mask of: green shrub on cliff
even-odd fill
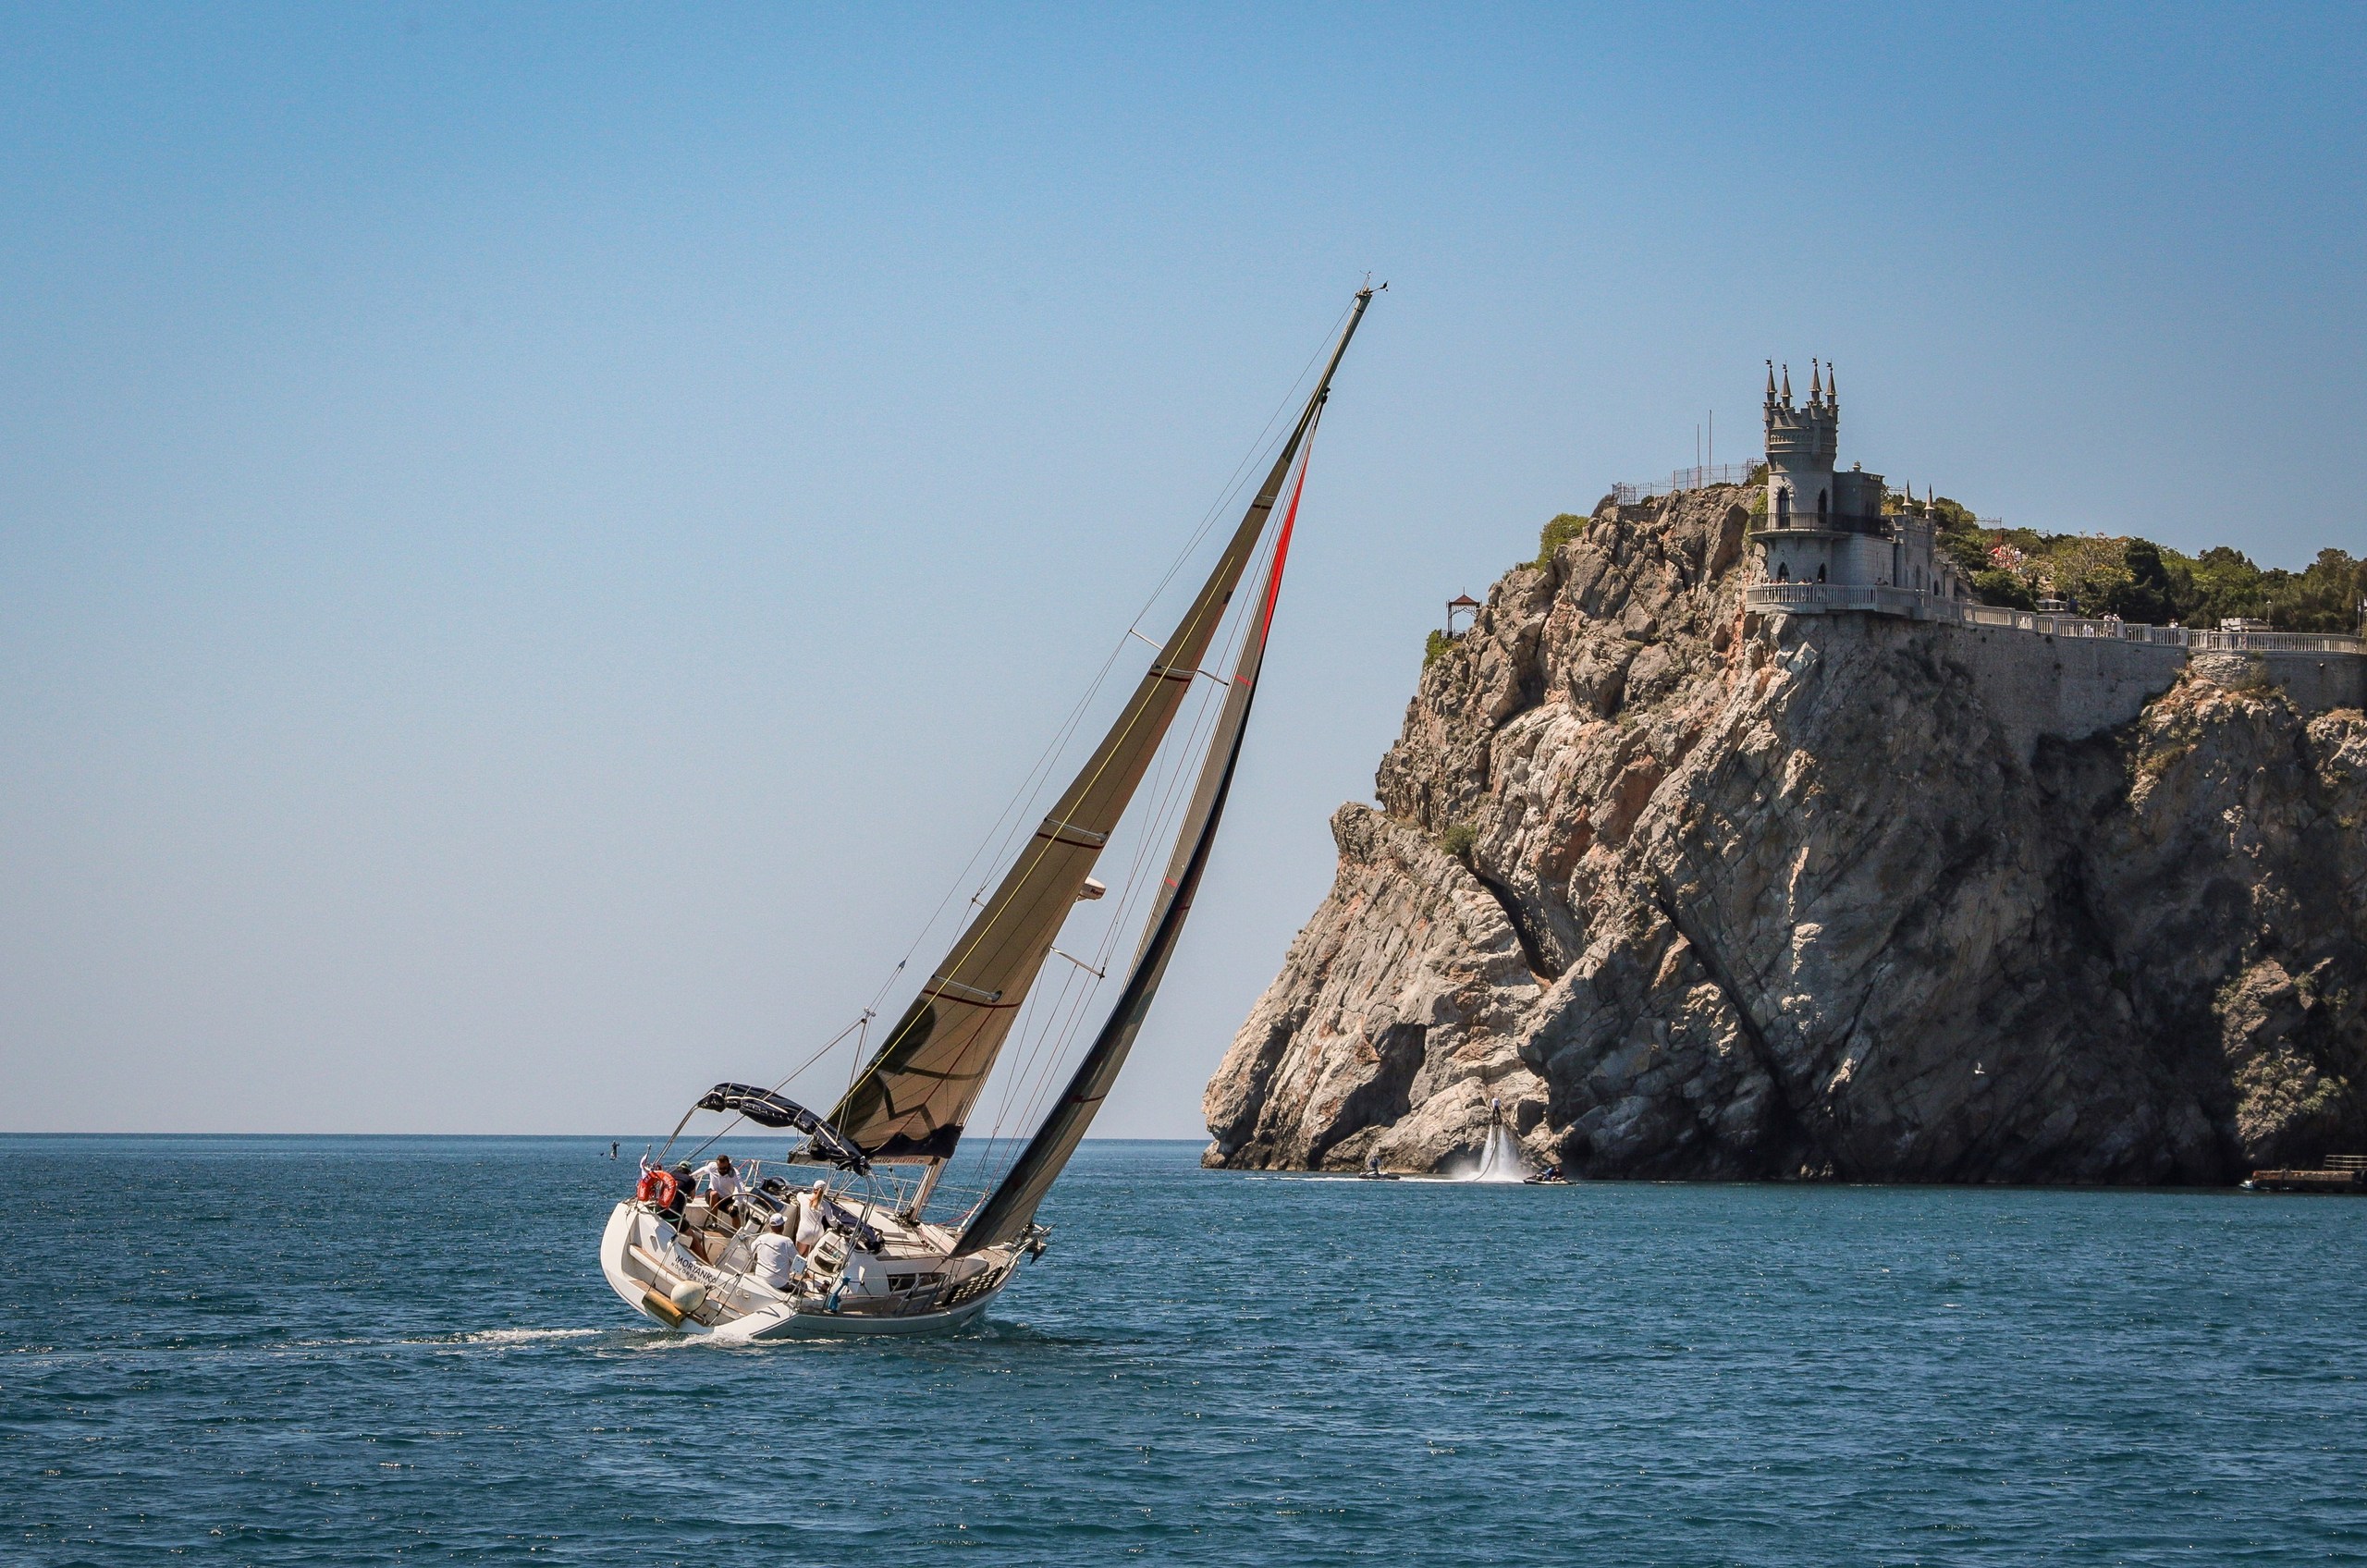
[[[1539,569],[1550,566],[1558,546],[1582,534],[1589,520],[1580,515],[1564,512],[1555,516],[1541,529],[1539,552],[1535,563]]]
[[[1426,670],[1438,659],[1455,645],[1456,639],[1442,630],[1433,629],[1428,634],[1423,667]]]
[[[1441,849],[1455,859],[1467,862],[1477,841],[1477,828],[1469,824],[1459,823],[1449,826],[1440,836],[1439,842]]]

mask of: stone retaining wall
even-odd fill
[[[1797,598],[1802,585],[1756,584],[1746,593],[1746,606],[1753,614],[1797,618],[1802,627],[1819,625],[1818,637],[1847,636],[1883,642],[1931,639],[1931,647],[1954,651],[2024,756],[2042,734],[2074,741],[2135,720],[2146,704],[2168,690],[2190,660],[2209,661],[2215,680],[2237,690],[2274,684],[2306,716],[2367,705],[2367,659],[2352,638],[2210,631],[2137,626],[1954,605],[1888,587],[1814,586],[1826,599],[1814,604],[1777,603],[1779,595]]]

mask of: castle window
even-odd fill
[[[1828,493],[1821,490],[1818,499],[1817,511],[1820,517],[1823,517],[1829,512]]]

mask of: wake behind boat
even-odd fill
[[[1143,674],[1127,704],[1015,858],[850,1088],[826,1117],[767,1089],[723,1083],[701,1096],[676,1129],[705,1110],[803,1134],[774,1173],[717,1159],[694,1192],[688,1162],[646,1168],[633,1197],[615,1206],[599,1245],[603,1272],[622,1301],[665,1326],[734,1341],[949,1330],[975,1321],[1049,1238],[1034,1216],[1110,1092],[1155,998],[1206,866],[1242,748],[1306,474],[1304,456],[1339,365],[1375,290],[1359,290],[1319,380],[1214,568]],[[944,1200],[938,1188],[993,1067],[1052,956],[1101,978],[1106,972],[1054,946],[1074,907],[1108,890],[1091,876],[1194,688],[1205,679],[1222,688],[1159,884],[1150,893],[1139,940],[1117,998],[1059,1096],[1000,1181],[964,1208]],[[1239,650],[1227,678],[1204,668],[1220,626],[1230,626]],[[1266,561],[1256,596],[1227,617],[1241,580],[1262,553]],[[1277,525],[1272,517],[1286,487],[1291,498]]]

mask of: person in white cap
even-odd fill
[[[767,1286],[778,1292],[786,1292],[795,1277],[805,1272],[806,1265],[800,1250],[787,1233],[785,1215],[775,1213],[768,1218],[764,1231],[754,1243],[754,1272]]]

